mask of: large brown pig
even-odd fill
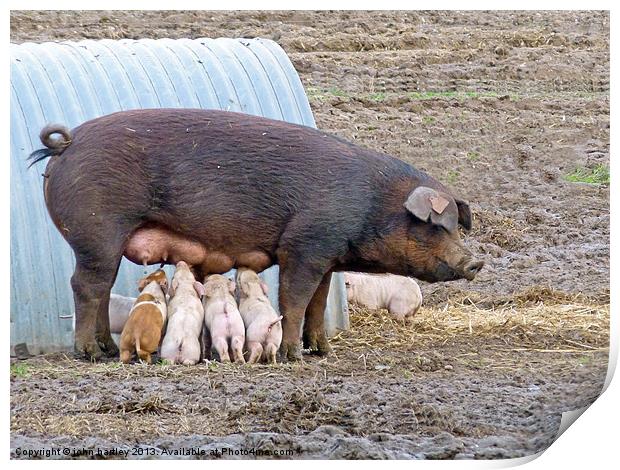
[[[209,255],[202,258],[201,274],[222,273],[234,267],[246,267],[259,272],[276,263],[280,268],[279,310],[284,316],[281,358],[299,359],[301,327],[305,315],[303,345],[324,354],[330,351],[322,322],[331,275],[333,271],[386,272],[409,276],[432,282],[474,278],[483,265],[460,242],[457,225],[471,228],[471,213],[467,203],[453,196],[440,182],[398,159],[353,144],[313,128],[238,113],[192,109],[151,109],[120,112],[91,120],[70,131],[59,125],[46,126],[40,133],[45,148],[31,154],[33,163],[52,155],[45,172],[44,193],[51,218],[75,252],[76,266],[72,281],[76,312],[75,349],[95,358],[118,353],[109,331],[108,314],[109,293],[121,258],[128,246],[136,248],[131,239],[145,227],[185,238],[192,248],[197,241]]]

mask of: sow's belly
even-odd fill
[[[175,264],[180,261],[184,261],[193,267],[199,268],[203,274],[224,273],[234,268],[246,267],[258,272],[263,271],[274,264],[273,258],[266,252],[258,249],[245,251],[233,254],[215,250],[210,250],[198,241],[159,225],[138,228],[131,236],[126,245],[124,256],[131,261],[137,264],[147,265],[160,263]]]

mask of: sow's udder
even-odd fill
[[[184,261],[190,265],[200,267],[204,273],[224,273],[236,267],[246,267],[259,271],[263,270],[272,265],[271,257],[261,251],[250,251],[240,254],[235,258],[219,251],[209,251],[201,243],[161,226],[139,228],[135,231],[128,241],[124,253],[124,257],[137,264],[146,265],[162,263],[173,264]]]
[[[205,257],[206,251],[202,245],[198,242],[184,237],[163,227],[149,227],[136,230],[129,240],[125,249],[124,255],[131,261],[138,264],[154,264],[164,262],[174,264],[182,260],[191,265],[195,265],[202,264]]]

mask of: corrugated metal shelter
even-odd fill
[[[35,168],[27,169],[26,158],[32,151],[41,147],[38,135],[44,125],[51,122],[63,123],[71,128],[95,117],[126,109],[172,107],[219,109],[243,112],[315,127],[315,123],[299,77],[283,50],[273,41],[261,39],[220,39],[111,40],[11,45],[11,345],[25,342],[32,353],[72,349],[74,308],[70,280],[74,266],[73,253],[51,222],[44,203],[41,175],[48,161],[38,163]],[[348,326],[346,297],[342,275],[333,277],[326,316],[326,326],[330,334]],[[123,259],[113,293],[136,296],[136,280],[144,273],[142,268]],[[270,286],[272,303],[277,307],[278,269],[273,266],[262,275]]]

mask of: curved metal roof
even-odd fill
[[[315,122],[301,82],[288,57],[275,42],[263,39],[183,39],[99,40],[87,40],[76,42],[11,44],[11,344],[26,342],[32,352],[66,349],[73,345],[73,302],[70,280],[74,265],[73,253],[50,221],[43,199],[41,175],[48,161],[40,162],[28,171],[25,159],[32,151],[41,147],[38,135],[44,125],[51,122],[63,123],[71,128],[93,118],[121,110],[140,108],[176,107],[219,109],[243,112],[315,127]],[[347,319],[339,313],[346,311],[346,297],[341,276],[335,276],[327,313],[327,325],[345,327]],[[113,292],[125,295],[136,295],[136,281],[143,273],[142,268],[123,260]],[[277,266],[262,273],[271,288],[272,302],[277,306]]]

